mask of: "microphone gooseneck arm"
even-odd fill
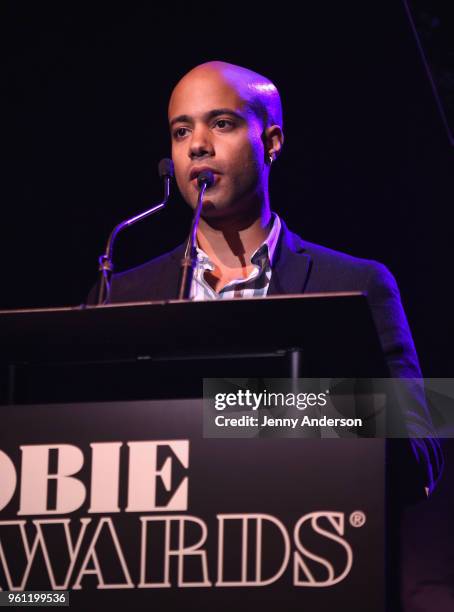
[[[190,298],[191,287],[196,263],[196,242],[197,230],[203,205],[203,200],[204,194],[207,188],[212,186],[214,182],[214,177],[212,172],[208,171],[203,171],[198,178],[199,192],[197,204],[194,214],[189,235],[187,241],[183,259],[181,261],[181,269],[180,282],[178,294],[178,300],[186,300]]]
[[[161,160],[159,167],[160,174],[164,179],[164,198],[162,202],[116,225],[109,236],[104,254],[99,257],[99,268],[100,276],[98,286],[97,305],[103,305],[107,304],[110,298],[111,286],[111,278],[114,270],[113,261],[113,249],[116,238],[121,231],[150,216],[162,209],[167,204],[170,194],[170,181],[173,175],[173,165],[171,160]]]

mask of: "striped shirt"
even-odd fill
[[[251,256],[251,262],[254,268],[247,278],[234,279],[217,292],[209,285],[205,278],[205,271],[213,271],[215,267],[205,252],[197,245],[197,261],[191,288],[191,299],[195,301],[203,301],[221,299],[260,297],[266,296],[269,287],[276,248],[281,230],[281,222],[279,216],[273,212],[271,226],[267,237]]]

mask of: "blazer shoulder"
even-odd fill
[[[112,279],[110,303],[118,302],[149,301],[167,299],[175,299],[177,294],[180,263],[184,250],[184,245],[179,245],[172,250],[135,267],[113,275]]]
[[[162,270],[163,271],[178,264],[183,254],[184,245],[180,244],[172,250],[151,259],[142,264],[115,274],[113,275],[116,282],[122,282],[135,279],[142,279],[149,276],[151,274],[155,274]]]
[[[382,263],[376,260],[358,257],[350,254],[307,241],[295,235],[295,238],[299,240],[300,247],[312,260],[314,265],[323,269],[326,273],[331,275],[342,274],[350,274],[357,275],[372,282],[376,279],[382,279],[383,282],[394,284],[395,280],[388,268]]]
[[[300,238],[299,239],[306,253],[311,256],[314,260],[318,260],[327,264],[361,268],[378,268],[382,266],[380,262],[370,259],[362,258],[318,244],[313,243]]]

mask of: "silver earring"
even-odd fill
[[[273,163],[274,159],[275,159],[273,154],[270,153],[268,156],[269,161],[270,165]]]

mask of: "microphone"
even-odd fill
[[[197,181],[199,189],[200,190],[205,183],[206,189],[207,189],[211,187],[214,183],[214,175],[212,171],[208,170],[203,170],[198,176]]]
[[[99,259],[99,267],[100,277],[98,287],[97,305],[103,305],[109,302],[111,287],[111,279],[114,267],[113,264],[113,248],[116,237],[122,230],[142,220],[164,208],[168,201],[170,196],[170,182],[174,175],[174,166],[171,159],[165,158],[158,163],[158,170],[160,178],[164,179],[164,197],[163,201],[147,210],[116,225],[109,236],[104,254]]]
[[[161,159],[158,165],[158,169],[159,175],[161,178],[170,177],[168,178],[173,178],[174,174],[174,165],[172,160],[168,158],[164,158],[162,159]]]
[[[194,271],[196,263],[196,237],[198,225],[203,204],[203,197],[206,190],[214,185],[215,178],[213,172],[209,170],[204,170],[198,175],[197,180],[199,191],[197,206],[195,210],[190,232],[188,238],[183,259],[181,261],[181,269],[180,282],[178,296],[179,300],[189,299]]]

